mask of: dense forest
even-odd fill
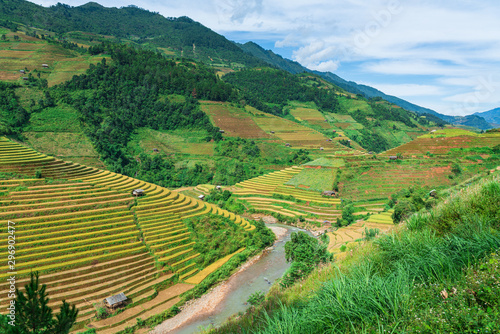
[[[291,74],[282,70],[278,70],[267,68],[260,68],[256,69],[249,69],[227,74],[224,78],[225,81],[232,84],[241,90],[244,97],[250,105],[265,111],[278,115],[283,115],[283,107],[290,101],[295,100],[303,102],[315,102],[318,107],[323,111],[332,112],[340,112],[340,106],[333,91],[329,90],[323,90],[307,86],[302,83],[300,77]],[[261,102],[274,105],[274,106],[265,105]]]
[[[0,82],[0,134],[14,135],[19,133],[22,127],[29,119],[29,113],[20,104],[15,92],[16,85]]]

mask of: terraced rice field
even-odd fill
[[[271,138],[271,136],[258,126],[249,113],[242,109],[232,106],[228,103],[223,102],[205,101],[201,101],[201,109],[210,116],[211,120],[216,126],[225,131],[224,134],[228,136],[237,136],[243,138],[255,139],[256,138]]]
[[[320,192],[300,189],[294,186],[285,184],[304,170],[302,167],[292,167],[235,184],[236,188],[233,192],[234,195],[251,205],[253,209],[263,212],[273,212],[295,219],[299,217],[314,216],[308,220],[324,222],[326,220],[330,221],[339,217],[340,213],[336,206],[341,203],[339,198],[330,198],[321,196]],[[299,204],[294,201],[270,197],[274,195],[290,196],[298,200],[305,201],[305,204]]]
[[[435,187],[441,185],[448,185],[452,183],[448,177],[451,173],[451,163],[446,160],[433,159],[431,160],[406,161],[401,164],[392,163],[388,163],[384,161],[371,161],[359,166],[353,166],[348,169],[352,176],[341,185],[340,193],[342,197],[358,201],[373,199],[386,199],[392,194],[402,189],[412,186],[422,186]]]
[[[63,299],[77,306],[79,313],[77,329],[91,321],[96,311],[93,305],[112,295],[123,291],[135,306],[115,317],[92,323],[99,333],[113,333],[136,322],[135,318],[149,316],[169,308],[179,301],[179,294],[190,289],[195,285],[182,283],[202,270],[204,277],[219,267],[199,268],[195,261],[199,254],[194,250],[189,231],[183,222],[184,218],[211,213],[225,216],[241,227],[241,233],[255,229],[248,221],[216,206],[149,183],[118,174],[56,159],[39,153],[4,138],[0,138],[0,171],[27,176],[23,179],[0,179],[0,221],[4,227],[4,237],[0,241],[5,257],[7,248],[6,228],[8,219],[16,224],[16,268],[19,287],[27,282],[31,270],[39,270],[41,282],[47,285],[51,306],[56,307]],[[146,196],[134,199],[130,191],[138,188],[145,190]],[[0,279],[5,279],[9,269],[3,264]],[[0,289],[0,296],[7,296],[6,285]],[[0,300],[1,309],[6,309],[7,299]],[[37,170],[46,179],[34,179]],[[48,182],[47,177],[62,181]]]
[[[299,103],[293,103],[290,112],[297,120],[301,121],[305,121],[312,125],[316,125],[323,129],[331,129],[332,127],[326,120],[322,113],[315,108],[311,108],[306,105]]]
[[[102,61],[102,56],[81,55],[73,51],[69,50],[57,45],[50,44],[46,41],[39,39],[27,36],[23,33],[12,33],[5,34],[9,40],[0,42],[0,58],[2,58],[2,66],[0,70],[0,80],[9,81],[22,81],[22,77],[28,75],[18,72],[26,68],[30,71],[36,70],[41,74],[41,78],[48,80],[49,86],[61,83],[70,79],[75,75],[83,74],[90,65]],[[41,64],[48,64],[50,68],[42,68]],[[14,40],[15,35],[19,37],[18,41]]]
[[[370,220],[365,221],[359,221],[355,223],[345,227],[340,228],[333,232],[329,232],[327,233],[330,239],[328,250],[335,253],[340,253],[340,246],[363,239],[364,237],[365,228],[368,229],[378,229],[380,233],[385,233],[392,228],[392,219],[390,224],[385,222],[381,223],[377,222],[373,222]]]
[[[305,168],[287,182],[286,181],[285,185],[291,185],[301,189],[311,190],[321,192],[327,190],[332,190],[335,177],[337,169],[327,168],[314,169],[312,168]]]
[[[492,147],[500,144],[500,133],[490,133],[478,134],[459,129],[452,129],[450,130],[440,130],[430,134],[423,135],[412,141],[390,150],[386,151],[384,155],[395,155],[398,153],[402,153],[403,155],[420,154],[425,154],[429,152],[433,154],[446,154],[453,148],[489,147]]]

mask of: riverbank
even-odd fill
[[[181,312],[177,315],[165,321],[153,330],[148,333],[153,334],[164,334],[169,333],[174,334],[187,325],[195,322],[200,319],[204,319],[219,312],[224,300],[231,291],[240,286],[239,277],[244,274],[252,266],[271,250],[266,249],[243,264],[229,279],[214,287],[201,297],[197,299],[189,301],[181,307]],[[287,228],[276,226],[270,226],[270,228],[276,236],[277,242],[285,238],[288,232]]]

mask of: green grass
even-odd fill
[[[77,111],[71,107],[66,105],[60,105],[56,107],[45,108],[40,112],[31,114],[29,125],[23,130],[30,132],[81,132],[81,129]]]
[[[288,185],[292,185],[299,188],[304,189],[316,191],[331,190],[333,187],[333,183],[335,178],[336,170],[334,169],[315,169],[305,168],[297,174],[287,182],[284,184]]]
[[[128,145],[129,150],[132,154],[137,155],[143,152],[150,154],[158,154],[153,152],[153,148],[157,148],[160,152],[158,153],[180,153],[194,155],[205,155],[209,156],[213,155],[214,143],[204,141],[204,138],[208,135],[206,131],[202,130],[193,130],[188,132],[184,131],[162,131],[145,128],[139,128]]]
[[[305,164],[303,165],[308,166],[313,166],[332,167],[344,167],[345,163],[344,159],[340,158],[332,158],[323,157],[316,159]]]
[[[500,249],[500,206],[500,179],[497,175],[454,194],[428,213],[424,212],[412,216],[402,228],[388,235],[382,236],[362,249],[354,250],[353,257],[347,257],[341,264],[320,268],[298,286],[284,291],[273,290],[261,307],[251,311],[249,316],[241,318],[211,332],[228,333],[238,329],[238,333],[378,333],[386,332],[425,333],[470,333],[488,329],[493,332],[497,331],[500,318],[498,289],[499,255],[494,252]],[[442,290],[447,290],[447,297],[442,297]],[[303,287],[314,287],[313,291]]]

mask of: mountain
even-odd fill
[[[483,118],[488,122],[492,124],[496,127],[500,127],[500,108],[496,108],[485,112],[477,112],[472,115],[474,115],[479,116]]]
[[[177,18],[165,17],[155,12],[151,12],[135,6],[131,6],[119,8],[108,8],[92,2],[76,7],[59,3],[50,7],[44,7],[22,0],[1,1],[0,12],[0,20],[18,23],[35,29],[43,29],[62,35],[72,32],[86,32],[79,35],[85,45],[94,40],[95,36],[88,36],[88,33],[99,34],[133,42],[145,46],[151,45],[155,48],[166,48],[169,53],[188,58],[192,58],[205,63],[210,62],[236,62],[251,66],[259,65],[261,61],[245,52],[232,42],[199,23],[185,16]]]
[[[350,93],[362,95],[367,98],[381,98],[387,101],[403,108],[429,117],[431,115],[454,125],[473,127],[483,130],[494,128],[495,124],[490,123],[500,124],[500,116],[494,117],[489,121],[482,117],[482,114],[469,115],[464,117],[460,116],[452,116],[441,114],[431,109],[419,106],[392,95],[388,95],[375,88],[366,85],[358,84],[352,81],[348,81],[331,72],[327,72],[313,71],[305,67],[294,61],[282,57],[269,50],[265,50],[258,45],[252,42],[242,44],[238,44],[243,50],[276,67],[294,74],[305,72],[313,73],[332,83]],[[492,111],[492,115],[496,115],[500,113],[498,108]]]

